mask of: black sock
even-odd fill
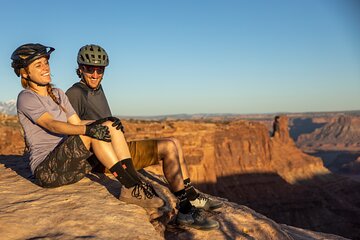
[[[124,159],[120,161],[122,164],[122,165],[126,172],[136,180],[141,182],[141,180],[133,164],[133,162],[131,158],[126,158],[128,159]]]
[[[190,202],[187,197],[185,190],[186,189],[182,189],[182,190],[175,192],[174,193],[174,194],[177,198],[179,201],[179,212],[183,213],[185,214],[190,212],[192,207],[192,206]]]
[[[119,180],[121,184],[127,188],[130,188],[138,184],[138,182],[137,181],[133,179],[133,177],[128,174],[124,169],[121,162],[118,162],[109,169],[114,176]]]
[[[192,185],[190,179],[191,178],[188,178],[184,180],[184,184],[186,193],[189,200],[192,201],[190,200],[195,200],[199,195],[199,194]]]

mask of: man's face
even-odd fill
[[[93,89],[97,89],[103,77],[105,69],[105,67],[93,66],[86,65],[82,65],[80,68],[80,72],[82,73],[83,79],[89,87]]]
[[[50,69],[49,62],[48,64],[48,59],[45,57],[41,57],[30,64],[28,65],[27,70],[28,70],[25,77],[29,77],[32,80],[40,84],[46,84],[51,82]]]

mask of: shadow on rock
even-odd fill
[[[302,228],[349,237],[353,239],[360,239],[360,183],[345,177],[339,176],[334,174],[322,175],[293,184],[286,182],[282,177],[275,173],[251,173],[247,174],[238,174],[229,176],[219,177],[216,184],[196,184],[198,188],[213,195],[224,197],[241,205],[245,205],[266,216],[278,222]]]
[[[30,169],[29,162],[29,156],[27,155],[0,155],[0,164],[2,164],[7,168],[11,169],[17,173],[17,174],[33,183],[34,181],[34,177]]]
[[[360,151],[332,150],[334,151],[328,150],[329,151],[324,150],[320,150],[318,151],[312,152],[308,152],[310,155],[321,158],[323,160],[324,166],[328,168],[331,172],[335,173],[350,174],[360,174],[360,162],[356,160],[360,157]]]
[[[110,178],[103,173],[94,173],[90,174],[87,174],[86,177],[87,177],[91,180],[98,183],[106,188],[110,194],[111,193],[115,198],[118,198],[120,194],[121,184],[116,180]]]

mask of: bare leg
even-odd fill
[[[161,154],[172,153],[170,152],[176,151],[177,153],[177,160],[179,161],[183,178],[184,179],[190,178],[189,177],[189,173],[186,162],[185,162],[183,153],[180,142],[175,138],[165,138],[159,140],[159,153],[161,150]],[[174,148],[175,146],[175,150]]]
[[[176,146],[178,153],[179,158],[178,158],[180,165],[182,173],[183,179],[185,179],[189,178],[189,173],[186,162],[185,162],[183,153],[182,148],[180,143],[177,139],[173,138],[171,138],[171,140]]]
[[[184,167],[184,171],[179,160],[182,156],[182,151],[179,151],[178,144],[179,144],[177,140],[172,138],[166,138],[158,140],[158,151],[159,157],[163,162],[163,168],[164,174],[170,185],[171,190],[174,192],[184,189],[184,185],[183,181],[184,177],[184,172],[188,177],[188,172],[186,166]]]
[[[112,127],[112,122],[106,122],[105,124],[109,127],[111,138],[111,143],[116,154],[119,160],[122,160],[127,158],[131,158],[130,152],[126,140],[122,131],[118,130],[114,127]]]
[[[176,197],[180,200],[180,211],[187,211],[189,207],[194,206],[198,208],[209,209],[217,209],[223,205],[221,201],[214,200],[199,194],[195,188],[192,185],[190,181],[187,166],[184,160],[182,149],[180,143],[177,139],[173,138],[166,138],[164,139],[158,139],[158,148],[160,159],[164,160],[163,161],[163,169],[165,177],[169,181],[171,189],[174,193]],[[184,200],[184,193],[186,193],[185,196],[186,200]]]
[[[111,142],[107,142],[99,140],[82,135],[80,137],[87,148],[88,149],[92,148],[95,154],[102,164],[110,170],[123,186],[120,194],[119,199],[128,203],[132,203],[147,208],[157,208],[163,206],[164,203],[162,199],[154,195],[155,191],[151,185],[145,185],[133,178],[121,165],[120,161],[131,157],[129,149],[122,132],[111,126],[113,122],[106,122],[102,124],[108,126],[111,138]]]
[[[95,154],[100,161],[105,167],[109,169],[119,161],[126,158],[130,158],[130,153],[126,142],[123,133],[115,128],[111,126],[112,122],[107,122],[103,124],[109,127],[111,138],[111,142],[107,142],[99,140],[82,135],[80,137],[87,148],[88,149],[92,148]]]

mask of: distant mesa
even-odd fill
[[[360,116],[353,116],[341,115],[341,116],[332,118],[328,123],[312,132],[313,133],[304,134],[298,137],[297,144],[300,148],[305,149],[310,148],[314,150],[330,150],[334,149],[341,150],[353,150],[360,149]]]
[[[334,173],[347,175],[357,179],[360,172],[360,116],[357,114],[347,114],[345,113],[337,116],[319,117],[300,119],[293,119],[293,125],[291,130],[292,136],[296,141],[297,146],[306,152],[314,156],[319,157],[323,160],[324,166]],[[299,137],[295,138],[297,133]]]

